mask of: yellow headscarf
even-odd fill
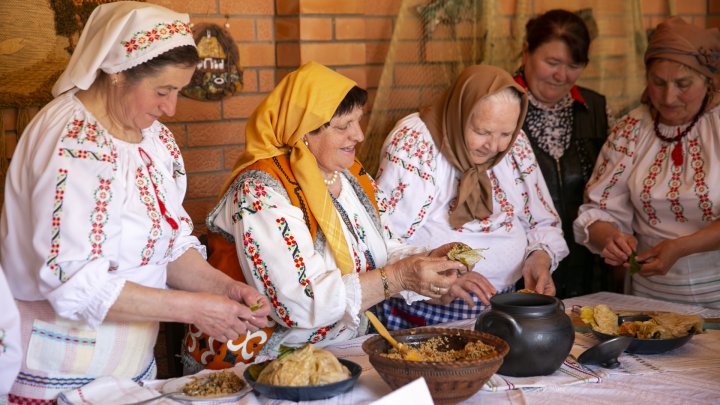
[[[315,217],[326,238],[338,266],[343,275],[354,271],[354,265],[344,236],[339,218],[334,207],[315,158],[302,140],[303,136],[330,121],[340,103],[356,83],[350,79],[324,66],[314,62],[309,62],[283,78],[264,101],[263,100],[248,120],[246,127],[246,149],[235,164],[232,174],[224,186],[222,196],[226,192],[236,177],[243,169],[259,160],[290,153],[290,165],[297,180],[306,197],[310,210]]]

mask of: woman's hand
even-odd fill
[[[211,293],[198,292],[190,294],[192,298],[187,300],[185,308],[189,313],[189,322],[195,325],[203,332],[217,340],[223,342],[236,339],[248,331],[255,331],[259,328],[246,320],[253,318],[253,312],[246,306],[241,304],[235,300],[219,295]]]
[[[523,265],[522,272],[524,280],[525,288],[533,290],[540,294],[555,296],[556,289],[550,273],[551,259],[548,253],[543,250],[535,250],[528,256]]]
[[[267,321],[267,317],[270,311],[270,306],[266,296],[247,284],[238,281],[228,282],[227,293],[228,298],[242,303],[250,309],[252,315],[248,318],[243,318],[248,322],[258,328],[266,327]]]
[[[659,275],[665,275],[683,254],[676,240],[664,240],[652,248],[637,255],[636,260],[643,262],[639,274],[645,277]],[[628,268],[629,264],[626,263],[623,267]]]
[[[633,235],[622,232],[615,226],[609,222],[601,221],[597,221],[588,227],[591,242],[600,253],[606,263],[612,266],[620,266],[627,262],[629,257],[635,250],[637,246],[637,240]]]
[[[459,273],[465,269],[465,266],[461,263],[449,260],[445,257],[430,257],[423,255],[411,255],[384,267],[390,270],[387,277],[392,279],[392,285],[396,287],[396,291],[408,290],[413,291],[428,297],[436,299],[447,293],[457,279]]]
[[[462,299],[472,307],[475,307],[475,303],[470,293],[475,294],[483,304],[490,305],[490,298],[496,294],[496,290],[488,280],[484,276],[477,272],[468,272],[458,277],[447,293],[434,303],[446,305],[457,299]]]

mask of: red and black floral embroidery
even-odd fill
[[[305,264],[298,245],[294,237],[291,233],[287,221],[284,217],[276,219],[276,224],[282,235],[288,250],[293,258],[295,269],[296,270],[298,283],[303,287],[305,295],[310,298],[314,298],[313,290],[310,281],[307,277]]]
[[[269,277],[266,263],[262,259],[260,255],[260,250],[259,246],[252,236],[253,229],[249,228],[243,235],[243,245],[246,258],[252,266],[251,270],[254,278],[260,281],[264,287],[264,293],[269,299],[271,304],[275,310],[276,314],[283,320],[285,326],[289,328],[297,325],[291,318],[287,307],[279,301],[276,290]]]
[[[50,251],[46,263],[51,272],[61,281],[66,281],[66,275],[60,266],[56,261],[60,251],[61,238],[60,233],[61,217],[65,195],[65,191],[67,183],[68,171],[65,169],[59,169],[56,177],[55,194],[53,202],[53,208],[51,226]]]
[[[127,40],[120,41],[120,45],[124,47],[126,53],[125,57],[130,57],[135,51],[142,51],[148,48],[155,43],[169,39],[176,35],[190,35],[191,31],[188,25],[180,20],[176,20],[169,23],[160,23],[150,30],[144,31],[139,31],[133,34],[131,38]]]
[[[141,252],[141,265],[147,265],[154,253],[155,249],[155,245],[162,233],[160,220],[161,216],[152,193],[150,192],[151,182],[148,176],[143,172],[142,167],[138,167],[136,171],[135,182],[141,201],[145,206],[147,211],[147,215],[151,222],[151,227],[148,234],[146,243]]]
[[[103,227],[108,223],[109,214],[107,209],[112,197],[111,187],[112,179],[104,179],[98,175],[98,185],[94,193],[95,201],[95,206],[90,218],[91,228],[89,238],[91,249],[88,259],[92,260],[103,256],[103,245],[107,238]]]

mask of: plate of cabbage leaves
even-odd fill
[[[361,366],[351,361],[336,358],[331,352],[317,348],[310,343],[299,349],[281,350],[281,354],[276,359],[248,366],[243,375],[245,379],[256,392],[268,398],[296,401],[309,401],[330,398],[352,389],[360,375],[362,370]]]
[[[633,340],[625,351],[629,353],[642,354],[658,354],[679,348],[685,344],[696,334],[703,332],[703,319],[696,315],[688,315],[664,312],[652,313],[645,313],[631,312],[618,314],[606,305],[599,305],[582,307],[580,314],[582,320],[591,327],[593,334],[599,339],[604,341],[620,336],[632,336]]]

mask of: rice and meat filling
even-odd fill
[[[193,377],[191,381],[183,386],[182,390],[183,394],[190,396],[213,396],[236,393],[242,389],[245,385],[244,381],[232,371],[224,371],[211,374],[207,376]]]
[[[419,352],[422,357],[419,361],[436,362],[445,362],[467,360],[476,360],[494,357],[497,353],[495,347],[486,344],[480,341],[470,341],[461,349],[456,350],[452,349],[446,349],[449,345],[449,341],[447,336],[437,336],[429,339],[418,345],[412,347]],[[396,348],[392,348],[386,353],[382,353],[383,356],[394,359],[404,359],[403,355]]]

